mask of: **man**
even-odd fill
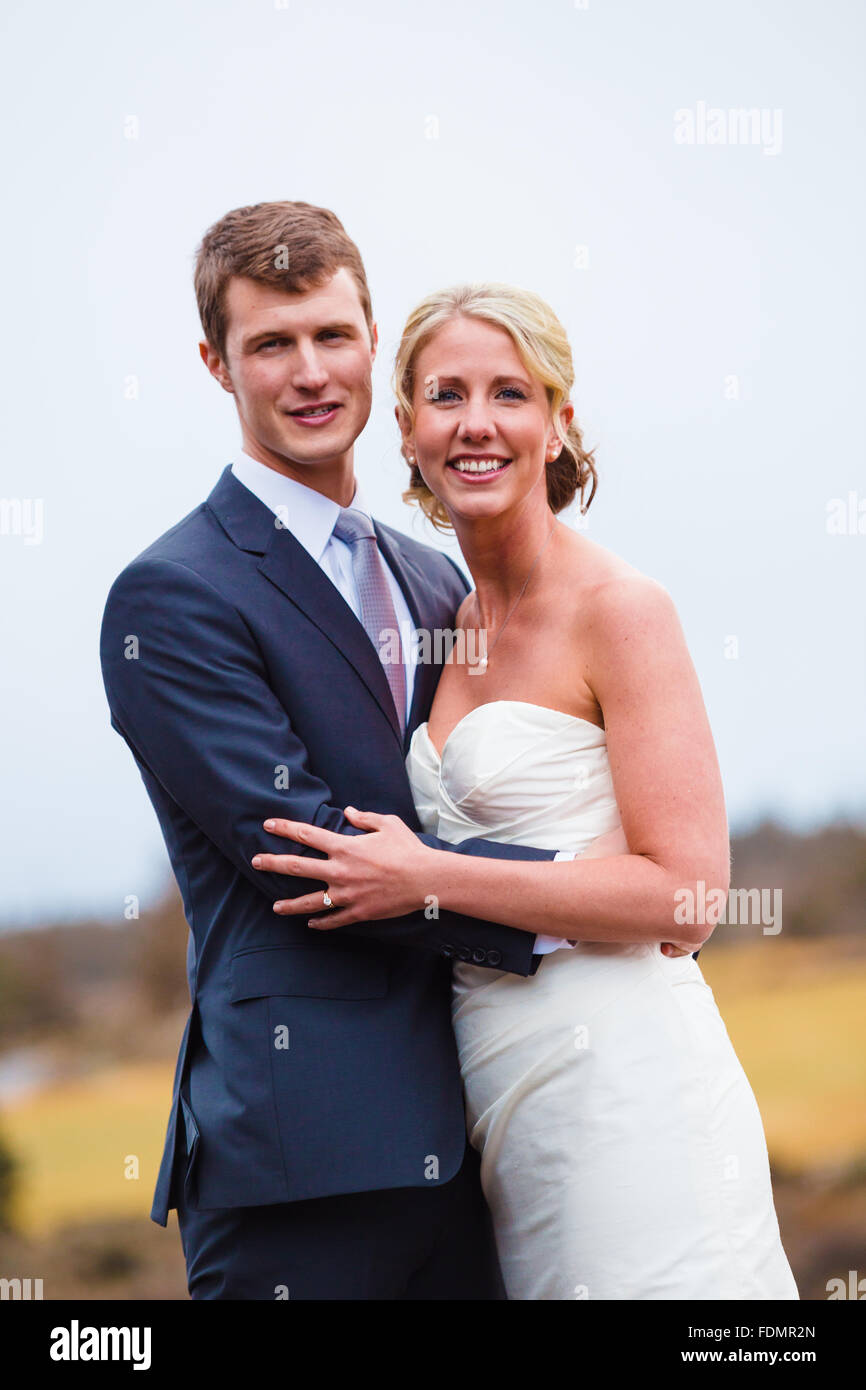
[[[531,935],[475,919],[423,913],[321,933],[272,913],[275,900],[316,889],[314,851],[309,881],[258,872],[250,864],[256,851],[284,852],[286,843],[262,828],[271,815],[311,823],[342,833],[359,833],[341,814],[346,805],[396,815],[420,831],[403,763],[411,734],[428,713],[438,675],[436,663],[413,667],[410,643],[403,663],[384,665],[373,641],[382,629],[449,630],[468,585],[448,557],[371,520],[354,477],[353,445],[369,417],[376,332],[362,260],[334,214],[302,202],[238,208],[209,229],[199,250],[194,280],[203,329],[201,358],[237,406],[243,449],[203,503],[130,563],[111,587],[103,620],[101,658],[112,723],[134,755],[159,819],[189,924],[188,969],[192,1008],[180,1049],[166,1143],[151,1215],[161,1225],[176,1205],[193,1298],[504,1298],[473,1150],[467,1147],[460,1077],[450,1021],[450,960],[454,957],[528,976],[538,965]],[[552,859],[552,852],[473,840],[456,846],[423,837],[449,851],[508,858]]]

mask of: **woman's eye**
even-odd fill
[[[497,393],[498,398],[525,400],[526,396],[524,392],[518,388],[514,387],[501,388]],[[436,401],[448,401],[459,399],[459,394],[457,390],[453,388],[439,388],[435,395],[430,398]]]

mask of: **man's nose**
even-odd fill
[[[328,381],[328,374],[325,363],[315,345],[311,343],[299,343],[292,365],[292,381],[297,390],[320,391]]]

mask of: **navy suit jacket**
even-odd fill
[[[360,621],[305,548],[226,467],[208,499],[131,562],[110,588],[103,620],[100,657],[113,726],[130,747],[159,820],[189,925],[187,960],[191,1008],[178,1056],[168,1131],[151,1214],[162,1225],[179,1198],[202,1209],[256,1205],[449,1180],[459,1169],[466,1140],[462,1088],[450,1014],[451,960],[455,957],[529,976],[537,966],[531,933],[447,912],[365,923],[322,934],[272,912],[274,900],[321,889],[322,882],[255,871],[249,862],[257,850],[321,855],[264,832],[262,821],[273,814],[353,835],[341,806],[396,814],[420,833],[404,762],[411,733],[428,714],[439,673],[435,662],[418,666],[410,719],[402,737],[381,660]],[[467,582],[448,557],[376,522],[377,542],[400,584],[417,629],[450,629]],[[472,839],[453,846],[423,833],[424,842],[450,851],[518,859],[551,859],[554,852]]]

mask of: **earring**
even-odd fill
[[[407,456],[407,460],[410,465],[415,465],[415,456],[411,454]]]

